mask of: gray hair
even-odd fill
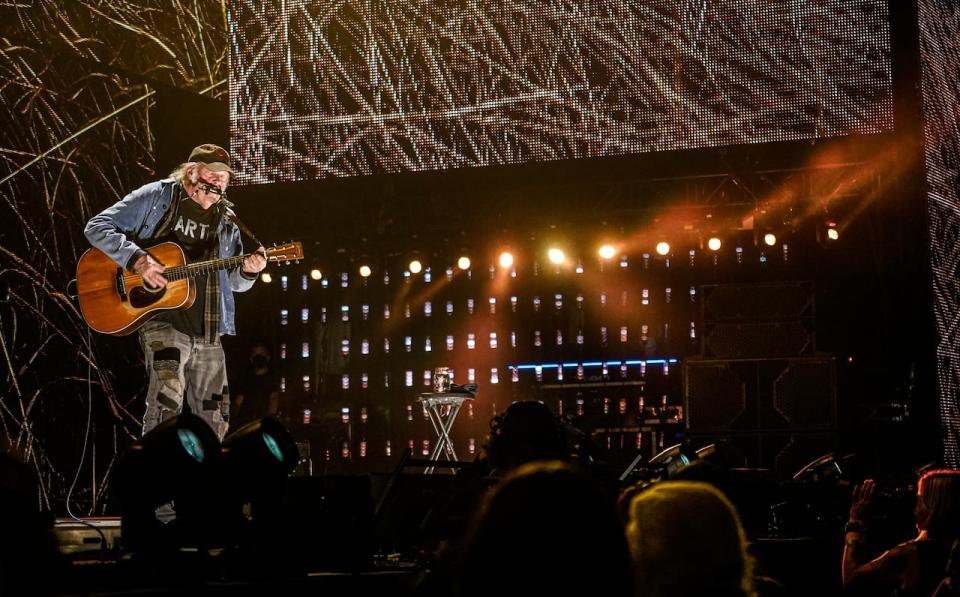
[[[185,187],[197,185],[196,184],[199,178],[197,162],[186,162],[179,165],[170,173],[169,177],[175,180]]]

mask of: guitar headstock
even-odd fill
[[[302,243],[299,241],[291,241],[291,242],[273,246],[274,247],[266,248],[266,257],[268,261],[279,262],[288,262],[303,260],[303,254]]]

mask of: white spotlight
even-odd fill
[[[372,272],[371,268],[367,265],[362,265],[359,269],[360,276],[366,278],[370,276]]]
[[[616,253],[616,249],[612,245],[606,244],[599,248],[598,253],[601,258],[605,260],[612,259]]]
[[[557,265],[563,264],[565,260],[565,254],[561,249],[557,248],[551,248],[548,252],[548,257],[551,262]]]
[[[413,274],[419,274],[422,270],[422,263],[418,260],[415,259],[410,262],[408,267],[409,271]]]
[[[722,244],[721,239],[717,237],[711,237],[708,241],[707,245],[709,249],[713,251],[717,251],[721,248]]]
[[[835,241],[839,239],[840,233],[837,224],[834,222],[828,222],[826,225],[826,235],[828,240]]]
[[[471,265],[471,261],[469,257],[465,256],[461,256],[457,262],[458,268],[462,270],[468,270]]]
[[[514,261],[514,256],[509,252],[505,251],[500,254],[499,259],[499,263],[502,268],[509,268],[513,265]]]
[[[669,255],[671,247],[667,241],[662,241],[657,243],[656,247],[656,251],[659,255],[664,256]]]

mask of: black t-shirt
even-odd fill
[[[183,194],[180,189],[178,211],[175,217],[173,227],[169,234],[160,241],[173,241],[182,248],[189,262],[209,259],[214,256],[217,245],[217,227],[219,220],[219,211],[215,205],[205,210],[197,203]],[[202,274],[193,278],[197,288],[196,299],[190,309],[166,312],[160,315],[158,319],[171,323],[176,330],[182,333],[197,337],[204,335],[204,309],[207,280],[207,274]]]

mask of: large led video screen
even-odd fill
[[[892,129],[892,96],[888,0],[775,1],[739,0],[485,0],[371,0],[363,2],[325,2],[306,0],[234,0],[229,4],[231,146],[236,155],[240,183],[266,183],[636,154],[646,152],[875,133]]]
[[[957,69],[960,64],[960,14],[955,3],[947,0],[921,0],[919,5],[921,80],[925,142],[924,152],[926,173],[932,291],[937,338],[936,353],[939,413],[943,447],[943,462],[950,467],[960,467],[960,339],[956,323],[960,300],[957,283],[957,263],[960,258],[960,189],[957,184],[960,179],[960,74]]]

